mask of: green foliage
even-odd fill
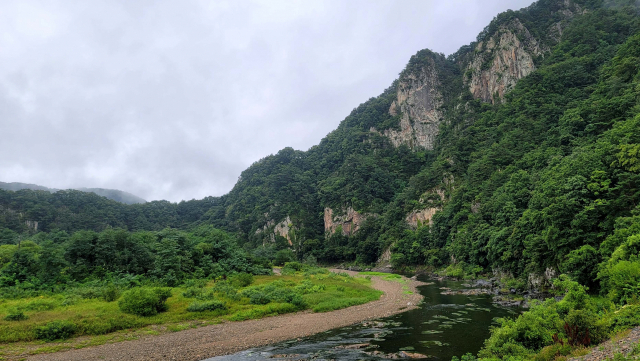
[[[23,311],[15,310],[13,310],[7,314],[4,318],[4,320],[9,321],[19,321],[26,320],[30,317],[26,316]]]
[[[53,321],[46,324],[35,329],[35,335],[36,339],[48,341],[52,341],[57,340],[66,339],[74,335],[78,327],[74,323],[67,321]]]
[[[224,311],[229,310],[225,303],[217,300],[211,300],[213,301],[199,302],[195,302],[190,304],[187,308],[187,312],[196,312],[215,311],[219,310]]]
[[[289,249],[285,249],[278,251],[275,255],[274,264],[278,266],[283,266],[285,263],[294,261],[295,259],[295,254]]]
[[[553,343],[553,336],[562,326],[562,322],[560,316],[556,310],[555,305],[553,300],[548,300],[543,303],[534,303],[530,310],[519,316],[516,320],[506,319],[501,319],[499,327],[492,330],[490,338],[485,341],[485,346],[479,354],[482,357],[501,357],[512,356],[521,357],[529,355],[545,346],[547,346]]]
[[[246,273],[239,273],[233,276],[231,281],[234,286],[240,288],[246,287],[250,285],[254,282],[254,278],[253,275]]]
[[[171,295],[171,290],[166,288],[156,288],[152,289],[144,288],[134,288],[124,293],[118,303],[119,308],[123,312],[141,316],[152,316],[167,310],[166,301]]]
[[[565,333],[567,328],[573,331],[571,337],[578,341],[588,339],[589,344],[597,344],[605,340],[608,335],[608,325],[605,324],[606,320],[600,320],[597,314],[590,310],[582,309],[572,309],[564,319],[566,326]],[[576,341],[572,342],[569,338],[569,344],[575,344]]]

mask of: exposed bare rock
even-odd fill
[[[432,218],[436,213],[437,211],[441,210],[440,203],[445,200],[445,190],[437,188],[425,193],[419,200],[419,203],[428,207],[414,210],[405,217],[406,222],[411,228],[415,229],[423,225],[432,225]],[[438,200],[434,202],[433,198]],[[449,180],[445,177],[445,181]]]
[[[356,211],[351,207],[344,209],[343,210],[341,215],[335,215],[333,209],[327,207],[324,211],[324,215],[325,233],[330,235],[335,233],[338,228],[341,227],[343,235],[349,236],[357,232],[365,220],[369,217],[374,215],[365,213],[363,214]]]
[[[477,44],[474,55],[467,69],[465,81],[468,83],[469,89],[475,98],[494,103],[501,101],[505,93],[512,89],[518,80],[528,75],[535,70],[534,58],[543,54],[547,49],[541,46],[537,39],[532,36],[527,28],[516,18],[507,24],[500,27],[498,31],[484,41]]]
[[[397,98],[390,107],[389,112],[392,116],[400,115],[400,130],[386,129],[384,133],[396,147],[405,144],[412,148],[420,147],[428,149],[433,149],[434,142],[442,116],[440,109],[443,102],[437,70],[433,59],[429,59],[427,66],[423,67],[419,73],[409,73],[402,76],[399,80],[397,88]]]
[[[26,220],[25,223],[25,224],[28,228],[33,230],[35,232],[39,231],[38,230],[39,222],[37,221]]]
[[[276,224],[274,220],[269,220],[263,227],[256,230],[255,234],[265,233],[269,233],[269,239],[272,243],[275,242],[275,236],[281,236],[287,239],[289,245],[294,245],[291,238],[290,231],[294,227],[291,220],[288,215],[284,220]],[[272,229],[272,231],[268,230]]]
[[[555,13],[560,20],[549,27],[544,41],[533,36],[523,23],[517,17],[499,27],[499,29],[488,38],[478,43],[470,62],[466,68],[465,81],[474,97],[484,101],[494,103],[502,101],[504,95],[514,87],[518,80],[528,75],[536,69],[534,59],[541,56],[550,51],[549,45],[560,41],[564,30],[575,16],[583,14],[587,11],[579,5],[570,0],[557,0],[558,9]]]
[[[426,208],[428,209],[415,210],[408,214],[405,219],[408,225],[415,229],[422,225],[427,225],[425,224],[432,225],[432,218],[435,214],[441,208]]]

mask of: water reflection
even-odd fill
[[[420,293],[426,297],[419,308],[394,316],[347,327],[332,330],[299,340],[289,341],[270,346],[251,349],[230,355],[211,358],[205,361],[303,360],[383,360],[391,358],[418,357],[449,361],[452,356],[460,356],[468,352],[477,353],[489,335],[489,329],[498,317],[510,317],[522,311],[519,309],[502,307],[491,304],[491,295],[442,295],[442,288],[463,289],[462,282],[421,280],[431,284],[419,287]]]

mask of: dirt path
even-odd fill
[[[629,332],[625,337],[609,340],[593,348],[589,354],[582,356],[569,359],[568,361],[600,361],[612,359],[616,353],[621,353],[625,355],[629,354],[640,341],[640,327],[636,327]]]
[[[375,276],[371,278],[373,287],[385,293],[379,300],[364,304],[326,313],[313,313],[309,311],[239,322],[230,322],[156,336],[150,336],[135,340],[49,354],[30,356],[27,360],[62,360],[66,361],[117,360],[200,360],[210,357],[228,354],[254,347],[261,346],[296,338],[308,336],[335,328],[346,326],[366,320],[389,316],[415,308],[422,299],[416,288],[421,282],[404,278],[408,282],[387,281]],[[414,294],[405,294],[402,286],[407,286]],[[339,270],[354,275],[358,273]]]

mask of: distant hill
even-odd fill
[[[127,192],[112,189],[94,188],[72,188],[72,189],[84,192],[93,193],[124,204],[135,204],[146,203],[146,200]],[[12,191],[16,191],[24,189],[48,191],[48,192],[53,193],[60,191],[60,189],[50,188],[34,184],[14,182],[8,183],[0,182],[0,189]]]

